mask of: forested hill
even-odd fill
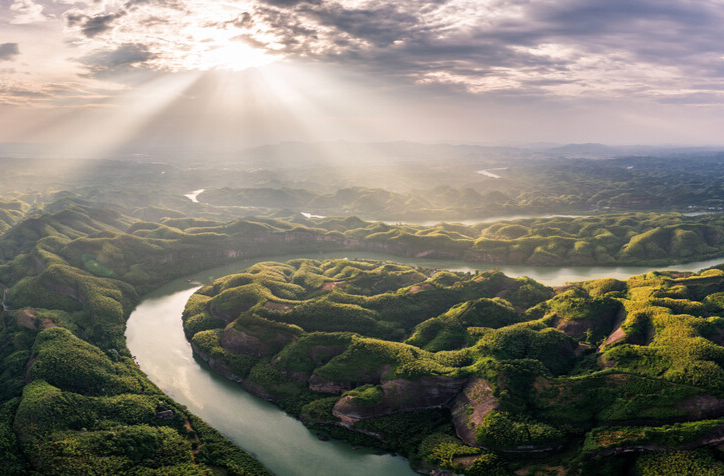
[[[720,256],[722,224],[718,215],[687,217],[680,215],[619,214],[579,218],[532,219],[470,226],[443,224],[433,227],[371,223],[355,217],[307,219],[297,214],[282,218],[218,219],[227,212],[180,197],[187,211],[173,214],[126,190],[96,188],[75,192],[13,193],[0,204],[0,283],[7,288],[0,332],[0,442],[7,474],[24,474],[31,470],[68,475],[96,471],[116,473],[154,471],[176,474],[200,474],[219,466],[230,474],[263,474],[265,470],[255,460],[165,396],[139,371],[126,348],[123,335],[127,317],[142,295],[174,278],[232,260],[257,256],[331,250],[377,250],[404,256],[452,257],[496,263],[516,262],[529,264],[666,263]],[[360,310],[359,329],[336,329],[340,332],[353,330],[366,339],[412,337],[413,327],[373,318]],[[446,329],[439,339],[424,332],[406,344],[431,353],[450,329]],[[710,368],[709,357],[696,359],[695,368]],[[452,361],[443,364],[454,375],[464,375]],[[360,392],[376,401],[378,390],[363,388]],[[671,374],[688,374],[688,367],[674,366]],[[203,212],[201,217],[188,216],[197,204]],[[425,294],[411,293],[412,304]],[[448,310],[435,306],[440,318]],[[435,330],[437,320],[425,325]]]
[[[126,347],[124,337],[125,323],[140,294],[184,273],[209,265],[201,260],[166,266],[157,258],[171,251],[165,248],[171,240],[143,238],[124,233],[133,220],[115,211],[87,208],[68,202],[46,207],[53,212],[20,218],[14,215],[0,241],[4,261],[0,268],[0,280],[7,289],[0,325],[0,474],[21,475],[33,473],[67,475],[90,474],[156,474],[197,475],[217,473],[252,476],[270,474],[259,462],[161,392],[139,369]]]
[[[306,218],[298,213],[285,218],[253,217],[228,221],[180,216],[160,219],[156,222],[144,221],[136,214],[127,215],[122,207],[97,204],[78,198],[66,197],[45,206],[41,212],[20,201],[9,202],[1,225],[10,228],[0,242],[0,251],[8,257],[23,252],[24,246],[53,233],[62,233],[68,239],[93,237],[105,230],[103,237],[131,241],[139,247],[132,256],[107,256],[118,269],[115,274],[130,272],[133,265],[162,253],[172,257],[211,255],[218,261],[229,254],[240,257],[274,253],[274,247],[281,241],[300,250],[339,249],[383,251],[403,256],[445,257],[485,263],[553,266],[568,265],[663,265],[715,258],[724,255],[724,215],[718,213],[687,216],[676,213],[613,213],[583,217],[531,218],[470,225],[443,223],[432,226],[389,224],[365,221],[353,216],[342,218]],[[85,239],[74,245],[73,251],[97,245],[101,241]],[[57,240],[42,240],[41,248],[57,248]],[[148,243],[158,239],[163,246],[146,246],[143,239]],[[84,219],[104,222],[100,228]],[[141,276],[129,276],[136,285]]]
[[[694,474],[720,474],[724,469],[724,453],[711,450],[720,443],[724,425],[724,271],[715,268],[698,274],[653,272],[623,281],[603,279],[552,289],[525,278],[513,279],[494,271],[475,274],[453,273],[364,260],[294,260],[286,263],[264,262],[203,287],[187,302],[183,326],[195,352],[222,374],[239,382],[247,391],[270,400],[309,424],[351,441],[405,454],[417,470],[428,471],[441,467],[471,475],[529,474],[542,465],[572,474],[657,474],[668,466]]]

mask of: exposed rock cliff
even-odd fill
[[[477,446],[476,435],[476,430],[478,425],[480,425],[489,412],[498,408],[498,399],[493,395],[493,391],[489,382],[485,379],[474,377],[468,383],[460,394],[456,397],[451,406],[453,421],[458,437],[467,444],[473,446]]]
[[[202,351],[197,345],[192,342],[191,344],[193,352],[196,354],[203,360],[207,362],[212,369],[224,377],[230,380],[237,382],[242,382],[243,379],[234,374],[230,369],[223,361],[216,359],[212,358],[209,354]]]
[[[384,382],[380,387],[382,394],[382,398],[380,402],[372,406],[361,404],[352,396],[346,396],[340,399],[335,405],[332,412],[334,416],[349,424],[362,419],[387,415],[400,412],[420,410],[443,406],[456,396],[466,383],[467,379],[456,379],[448,377],[439,377],[431,376],[421,378],[415,381],[404,379],[395,379]]]
[[[310,390],[318,392],[336,394],[341,394],[356,387],[352,382],[336,382],[328,381],[317,375],[312,375],[309,379],[309,386]]]
[[[294,335],[277,332],[272,335],[262,337],[258,337],[237,328],[233,325],[225,327],[221,340],[222,347],[230,352],[238,354],[242,353],[259,356],[270,356],[275,354],[288,344],[294,341],[296,337]]]

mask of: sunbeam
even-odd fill
[[[131,143],[133,138],[151,124],[167,107],[180,99],[186,90],[197,81],[201,73],[196,71],[182,74],[159,74],[127,91],[122,95],[100,104],[96,107],[77,110],[58,115],[50,122],[42,125],[42,135],[51,148],[59,143],[63,144],[63,155],[82,158],[101,158],[109,156],[118,149]]]

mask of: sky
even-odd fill
[[[409,141],[495,144],[533,142],[724,146],[724,0],[400,0],[392,2],[373,0],[0,0],[0,143],[21,142],[45,144],[60,154],[102,156],[120,148],[142,151],[154,147],[231,150],[284,141]]]

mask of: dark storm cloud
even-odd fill
[[[11,60],[15,57],[19,55],[20,53],[19,47],[17,43],[4,43],[0,45],[0,61],[6,61]]]

